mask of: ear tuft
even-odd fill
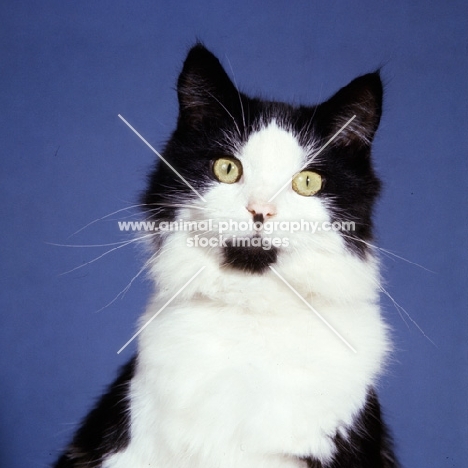
[[[360,145],[358,146],[370,145],[377,129],[381,118],[382,108],[383,88],[379,73],[375,72],[357,78],[337,92],[331,99],[319,106],[318,113],[326,124],[331,137],[342,127],[354,116],[354,118],[336,138],[335,141],[343,146]]]
[[[218,59],[207,49],[201,43],[197,43],[189,52],[178,80],[177,88],[179,103],[179,117],[183,122],[195,127],[207,120],[218,118],[227,114],[227,106],[236,90]]]

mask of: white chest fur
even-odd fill
[[[141,335],[138,365],[131,389],[131,442],[126,451],[111,457],[105,465],[110,468],[154,466],[203,467],[298,467],[304,465],[297,457],[312,455],[324,461],[331,458],[334,448],[331,437],[350,423],[364,404],[367,389],[374,381],[380,370],[388,345],[385,328],[375,304],[364,302],[338,305],[316,300],[313,304],[320,313],[358,352],[353,352],[306,307],[272,277],[265,277],[262,289],[252,293],[252,306],[256,303],[261,307],[236,306],[201,298],[179,304],[165,310]],[[155,301],[148,309],[144,319],[149,319],[163,304]]]

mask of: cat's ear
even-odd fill
[[[201,44],[196,44],[189,52],[178,80],[177,90],[179,103],[179,117],[180,121],[192,127],[197,127],[207,121],[228,117],[233,117],[229,109],[234,96],[238,96],[237,91],[217,58]]]
[[[380,122],[382,107],[383,88],[380,76],[377,72],[364,75],[356,79],[341,89],[327,101],[319,106],[317,110],[317,116],[325,126],[327,137],[332,137],[337,132],[351,119],[352,120],[340,134],[333,141],[344,146],[363,146],[370,145]]]

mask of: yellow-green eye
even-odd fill
[[[302,171],[294,176],[292,180],[292,187],[294,191],[303,196],[311,196],[319,192],[322,187],[322,177],[318,173],[311,171]]]
[[[225,183],[230,184],[238,182],[241,177],[243,172],[241,164],[239,160],[233,157],[225,156],[227,157],[222,157],[214,161],[213,166],[213,171],[214,175],[218,181]]]

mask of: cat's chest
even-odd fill
[[[367,342],[370,335],[384,337],[377,314],[370,308],[353,320],[344,308],[322,312],[355,345],[359,353],[354,353],[347,347],[306,308],[273,311],[269,314],[256,314],[236,308],[196,302],[167,312],[164,316],[146,329],[141,339],[139,365],[133,385],[134,407],[146,414],[136,425],[148,436],[147,426],[164,428],[155,437],[179,441],[182,446],[198,446],[212,454],[219,449],[251,453],[288,453],[296,455],[315,453],[320,458],[328,458],[334,449],[330,439],[340,427],[350,424],[356,412],[364,402],[366,390],[379,368],[383,347],[371,350]]]

